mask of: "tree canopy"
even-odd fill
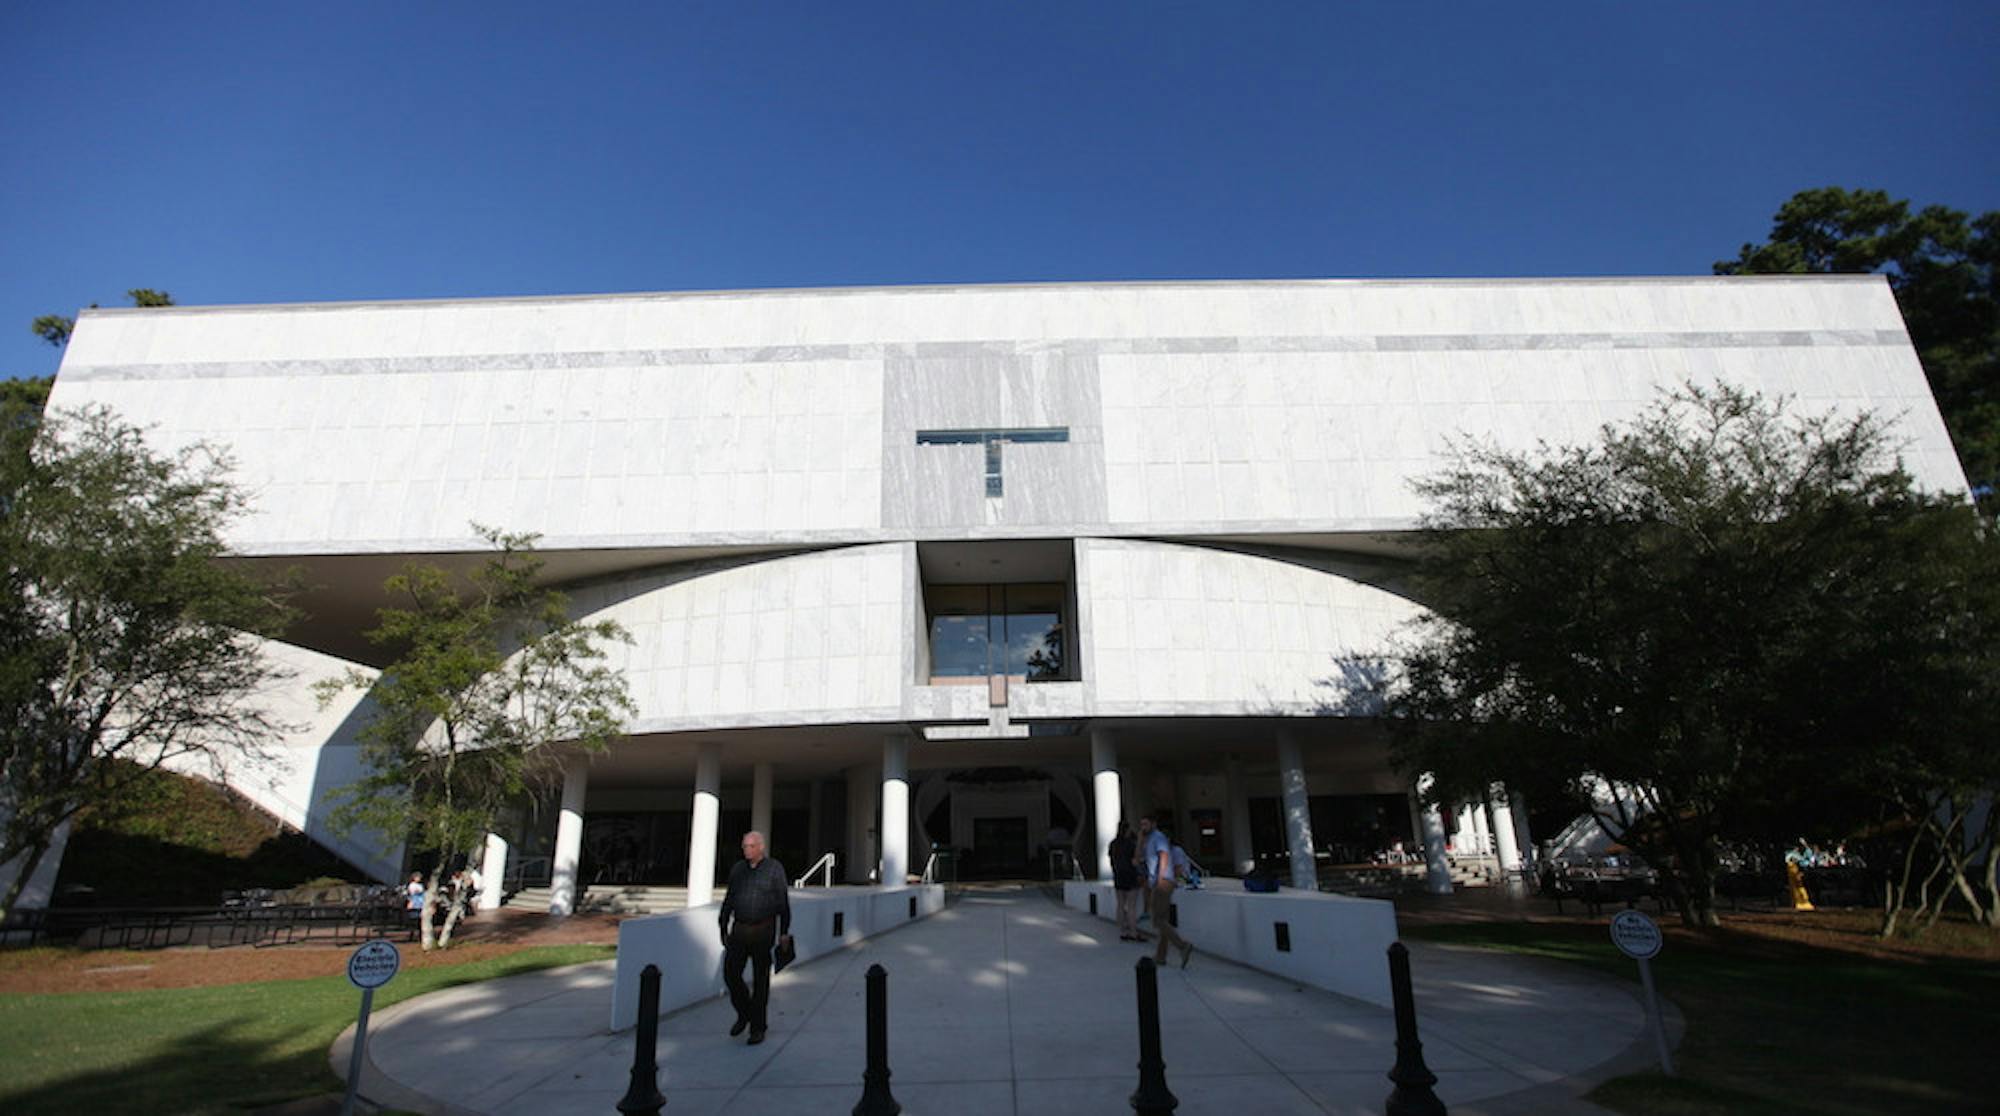
[[[1779,207],[1767,242],[1743,245],[1736,258],[1715,263],[1716,274],[1877,273],[1886,274],[1970,481],[1985,493],[2000,479],[2000,270],[2000,210],[1974,216],[1936,204],[1912,213],[1909,202],[1892,198],[1884,191],[1827,187],[1802,191]]]
[[[1883,426],[1871,417],[1796,416],[1780,403],[1727,387],[1681,389],[1593,444],[1518,454],[1470,445],[1420,487],[1428,502],[1415,595],[1432,609],[1394,659],[1384,698],[1399,768],[1435,774],[1435,797],[1482,798],[1495,781],[1566,797],[1660,869],[1687,922],[1711,924],[1719,839],[1781,837],[1801,826],[1853,828],[1891,806],[1890,785],[1909,792],[1992,739],[1992,657],[2000,622],[1993,539],[1977,514],[1955,496],[1921,493],[1894,463]]]
[[[75,317],[48,313],[37,317],[31,323],[31,331],[51,345],[60,348],[66,344],[74,329]],[[133,306],[141,308],[170,306],[175,305],[172,296],[167,292],[149,288],[135,288],[125,292]],[[98,304],[92,303],[89,308],[97,308]]]
[[[529,789],[547,786],[559,777],[565,755],[601,750],[619,734],[632,707],[623,675],[606,662],[606,644],[629,638],[614,621],[580,622],[569,617],[566,595],[537,583],[542,563],[533,555],[533,536],[475,528],[496,550],[464,578],[431,563],[412,563],[384,583],[389,596],[405,603],[382,609],[370,639],[396,656],[378,678],[357,671],[319,684],[325,698],[353,685],[369,689],[374,713],[360,733],[368,774],[345,789],[335,824],[409,835],[413,850],[433,864],[422,917],[424,949],[433,948],[433,914],[453,858],[477,848],[505,805]],[[437,944],[448,945],[452,928],[463,911],[454,901]]]
[[[10,908],[59,826],[87,804],[111,801],[131,778],[180,757],[256,748],[281,728],[249,697],[276,677],[253,637],[277,633],[290,615],[280,586],[255,581],[215,561],[224,554],[223,529],[242,509],[244,497],[228,480],[228,460],[204,444],[166,453],[150,447],[141,432],[100,408],[0,426],[0,553],[4,553],[8,592],[0,600],[0,790],[0,862],[25,857],[3,903]]]

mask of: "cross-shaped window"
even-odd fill
[[[1070,436],[1066,427],[1046,428],[1008,428],[918,431],[915,437],[919,445],[977,444],[985,446],[985,467],[986,495],[991,498],[1003,496],[1002,445],[1008,443],[1066,443]]]

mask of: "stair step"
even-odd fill
[[[686,906],[687,890],[682,887],[632,885],[600,885],[587,886],[575,907],[578,912],[602,912],[620,914],[654,914],[681,910]],[[546,910],[552,898],[552,889],[548,887],[524,888],[508,897],[506,904],[532,910]]]

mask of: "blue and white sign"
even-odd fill
[[[386,985],[400,969],[400,953],[394,945],[386,940],[376,939],[363,944],[351,954],[347,966],[348,979],[358,988],[369,990]]]
[[[1645,914],[1636,910],[1627,909],[1616,914],[1611,921],[1610,933],[1614,944],[1629,957],[1641,960],[1650,959],[1659,953],[1663,945],[1663,935],[1657,925]]]

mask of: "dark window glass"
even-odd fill
[[[1055,679],[1062,676],[1063,662],[1062,588],[1055,585],[1013,585],[1005,587],[1005,626],[1007,637],[1004,659],[1005,673],[1031,680]]]
[[[935,586],[928,589],[926,595],[931,617],[930,631],[931,675],[938,678],[984,678],[992,673],[991,654],[993,618],[988,605],[988,587],[982,586]]]
[[[930,620],[931,677],[940,679],[981,678],[999,674],[1032,681],[1065,678],[1063,606],[1064,590],[1060,584],[1029,584],[1025,585],[931,586],[925,591]]]

